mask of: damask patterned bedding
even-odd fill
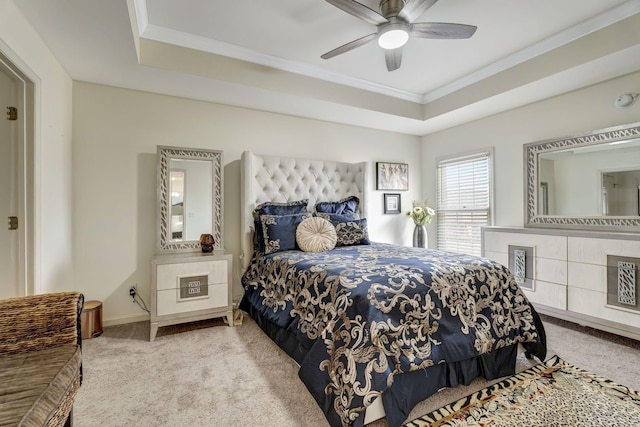
[[[400,377],[413,377],[425,382],[426,397],[444,385],[467,383],[479,375],[505,375],[514,368],[516,345],[522,342],[527,352],[543,360],[546,352],[544,331],[537,315],[507,269],[498,263],[483,258],[379,243],[369,245],[343,246],[320,254],[291,250],[255,257],[241,279],[246,292],[240,307],[252,314],[260,324],[300,365],[299,375],[324,412],[331,426],[363,425],[365,407],[382,394],[400,388]],[[395,398],[384,400],[388,423],[393,426],[402,423],[415,401],[396,411],[391,401],[404,399]],[[490,367],[494,363],[506,366]]]

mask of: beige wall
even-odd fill
[[[266,154],[352,162],[369,161],[374,185],[375,161],[409,162],[410,190],[402,193],[402,204],[405,211],[413,199],[420,198],[420,138],[411,136],[251,110],[74,81],[73,96],[73,172],[74,215],[73,236],[75,282],[88,299],[103,300],[105,323],[114,323],[144,318],[143,313],[130,299],[127,288],[136,282],[142,296],[149,305],[150,260],[156,249],[156,145],[163,145],[224,150],[225,196],[224,234],[226,247],[234,255],[234,295],[242,294],[238,273],[240,194],[240,155],[245,150]],[[371,191],[368,209],[371,239],[410,245],[412,227],[406,215],[382,215],[383,192]]]
[[[491,146],[495,147],[495,175],[496,225],[521,226],[523,221],[523,190],[522,145],[533,141],[638,121],[640,117],[640,102],[627,109],[615,109],[612,101],[621,93],[639,90],[640,72],[421,138],[183,99],[72,81],[11,0],[0,0],[0,50],[36,83],[35,201],[36,205],[35,283],[37,292],[79,289],[90,299],[103,300],[105,323],[133,320],[144,318],[140,309],[129,300],[127,289],[136,282],[142,295],[149,302],[150,260],[155,251],[156,185],[156,145],[168,145],[222,149],[225,157],[225,242],[237,265],[239,224],[239,158],[242,151],[346,161],[369,161],[373,178],[375,161],[396,161],[409,163],[410,191],[402,193],[402,205],[405,212],[413,199],[428,197],[435,200],[435,162],[439,157]],[[373,191],[369,205],[371,232],[373,240],[410,244],[412,226],[404,215],[382,215],[382,192]],[[435,245],[435,225],[430,224],[431,247]],[[237,272],[234,277],[235,295],[241,293]]]
[[[494,167],[495,189],[495,225],[506,226],[523,226],[524,220],[523,195],[524,189],[523,144],[556,137],[577,135],[593,130],[640,121],[640,101],[627,109],[615,108],[614,101],[621,93],[640,92],[640,72],[626,76],[479,120],[457,127],[422,137],[423,190],[435,200],[436,188],[436,164],[438,158],[487,147],[495,147]],[[436,247],[435,231],[430,234],[430,247]],[[435,230],[435,222],[430,226]]]
[[[71,218],[72,206],[71,179],[72,83],[70,78],[36,32],[11,0],[0,0],[0,51],[24,74],[35,83],[36,96],[35,115],[36,124],[35,149],[35,264],[34,287],[36,293],[74,289],[71,246],[72,236]]]

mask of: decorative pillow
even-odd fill
[[[316,213],[325,213],[343,215],[350,215],[354,219],[359,219],[358,213],[359,201],[358,197],[354,196],[350,196],[335,202],[322,202],[316,203],[315,208]]]
[[[321,213],[315,213],[314,215],[318,217],[326,219],[333,223],[334,222],[339,222],[350,221],[360,219],[358,215],[356,214],[337,214],[325,213],[319,212]]]
[[[265,248],[262,224],[259,218],[254,221],[254,232],[253,237],[254,252],[263,254],[265,252]]]
[[[302,213],[304,214],[282,215],[261,215],[260,218],[262,228],[264,243],[264,253],[269,254],[280,251],[296,249],[296,230],[299,224],[305,219],[313,217],[311,213]]]
[[[261,253],[265,253],[265,247],[264,234],[262,228],[262,224],[260,220],[260,215],[288,215],[304,213],[307,211],[308,199],[301,199],[303,200],[282,203],[280,202],[266,202],[259,205],[254,209],[253,214],[255,219],[254,224],[255,233],[254,234],[254,251]]]
[[[259,219],[261,215],[287,215],[298,214],[307,212],[308,199],[282,203],[280,202],[266,202],[259,205],[254,209],[254,218]]]
[[[338,220],[337,214],[331,221],[336,230],[337,238],[336,246],[365,245],[369,245],[370,243],[368,233],[367,222],[366,218],[360,219],[354,219]]]
[[[333,249],[336,245],[337,239],[336,228],[326,219],[318,217],[304,219],[298,226],[296,232],[296,241],[301,250],[308,252],[322,252]]]

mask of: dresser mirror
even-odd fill
[[[524,146],[525,191],[525,226],[612,231],[627,231],[640,232],[640,123],[598,130],[578,136],[534,142]]]
[[[196,149],[177,147],[157,146],[158,210],[158,239],[159,251],[200,251],[200,234],[210,234],[214,235],[214,250],[223,250],[222,221],[223,209],[222,196],[223,180],[222,151]]]

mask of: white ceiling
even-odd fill
[[[401,69],[387,72],[383,50],[374,42],[328,60],[321,59],[320,54],[375,31],[374,27],[321,0],[14,0],[74,80],[106,84],[411,134],[422,135],[629,73],[640,70],[640,0],[440,0],[417,21],[422,22],[454,22],[478,26],[474,37],[464,40],[439,40],[411,39],[404,49]],[[378,10],[378,0],[360,0],[362,4]]]

